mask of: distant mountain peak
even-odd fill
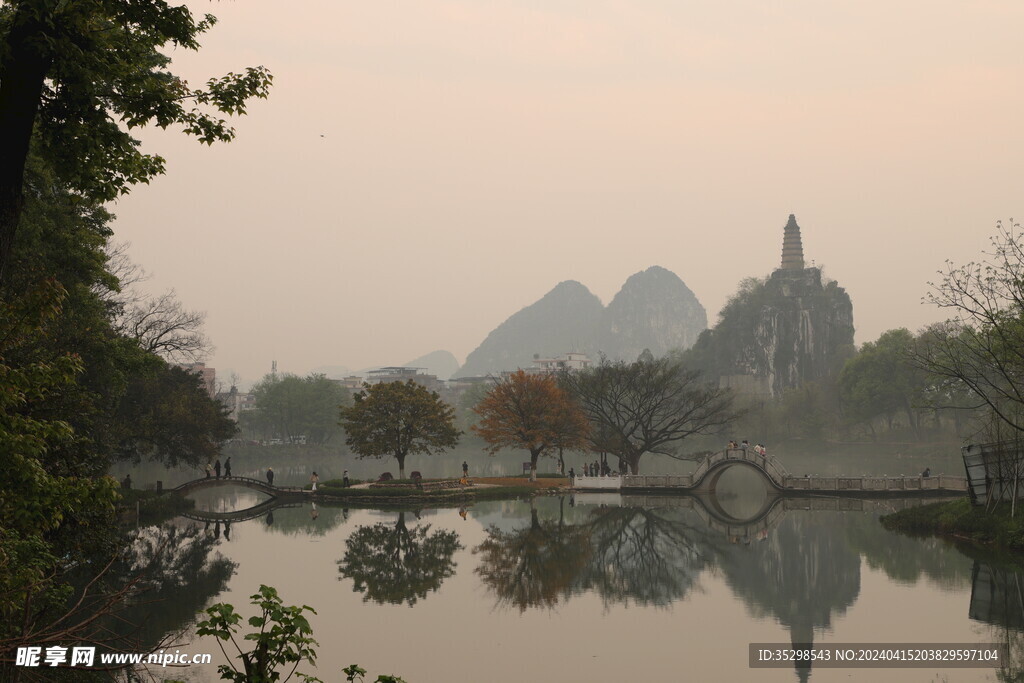
[[[580,282],[573,280],[560,281],[539,300],[515,313],[493,330],[481,344],[467,357],[465,365],[455,374],[460,377],[486,374],[530,366],[535,354],[551,357],[573,350],[595,356],[601,351],[612,358],[634,360],[646,347],[659,356],[674,348],[688,348],[707,326],[706,313],[694,294],[676,274],[666,268],[655,265],[632,275],[607,307]]]

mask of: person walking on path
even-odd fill
[[[462,463],[463,477],[467,477],[468,475],[468,463],[465,461]]]
[[[273,487],[274,478],[274,474],[273,469],[269,467],[266,473],[266,477],[269,485]]]
[[[217,480],[221,477],[221,464],[219,458],[215,461],[214,468]]]
[[[224,474],[225,478],[231,478],[231,460],[230,455],[226,460],[224,464]]]
[[[208,461],[205,466],[206,477],[207,479],[211,478],[213,469],[211,464]]]
[[[348,487],[350,486],[350,482],[347,470],[343,470],[343,487],[347,488]]]
[[[314,471],[310,477],[311,487],[311,491],[315,493],[317,491],[317,487],[319,480],[318,474]]]

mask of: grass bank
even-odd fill
[[[972,506],[967,498],[961,498],[953,501],[936,503],[909,508],[881,517],[881,523],[887,529],[913,534],[940,534],[983,544],[990,544],[1016,550],[1024,550],[1024,505],[1018,506],[1016,517],[1010,517],[1010,504],[1001,504],[988,513],[982,507]]]

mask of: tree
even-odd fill
[[[865,343],[858,354],[847,362],[840,374],[839,382],[842,397],[851,414],[856,420],[868,423],[880,415],[887,415],[891,426],[893,416],[898,410],[903,412],[917,437],[921,437],[919,413],[925,392],[929,385],[929,377],[922,369],[911,362],[916,338],[907,330],[902,328],[888,331],[882,334],[876,342]]]
[[[347,434],[346,443],[360,458],[394,456],[399,464],[400,478],[405,478],[404,465],[407,454],[434,454],[456,446],[461,433],[454,425],[454,410],[440,399],[439,395],[411,380],[404,382],[384,382],[372,385],[364,385],[364,389],[354,395],[354,405],[341,408],[341,423]]]
[[[115,322],[119,333],[136,341],[144,351],[158,355],[171,362],[193,362],[203,360],[210,352],[210,345],[202,330],[205,313],[185,309],[172,290],[156,297],[144,297],[122,308]]]
[[[219,453],[221,444],[236,433],[237,428],[221,403],[209,397],[199,375],[161,363],[150,371],[132,377],[116,414],[117,424],[131,426],[118,434],[115,455],[117,459],[138,463],[144,458],[161,462],[168,466],[183,464],[198,466],[214,459]]]
[[[361,526],[347,538],[344,558],[338,562],[341,577],[353,580],[353,590],[365,594],[364,600],[372,600],[378,603],[407,604],[411,606],[431,592],[438,590],[442,582],[454,574],[453,554],[462,548],[456,532],[445,530],[431,531],[431,524],[408,527],[405,522],[405,512],[400,512],[394,527],[384,523]]]
[[[649,452],[673,456],[673,445],[692,435],[711,433],[731,423],[737,416],[732,407],[732,397],[729,391],[706,383],[699,371],[686,369],[678,360],[665,357],[653,360],[639,359],[634,363],[613,362],[603,358],[599,364],[583,370],[563,373],[561,381],[592,423],[594,433],[602,434],[603,444],[629,465],[631,473],[638,474],[640,457]]]
[[[1020,233],[1020,225],[1010,220],[1009,224],[997,223],[997,234],[991,238],[991,251],[986,252],[983,260],[956,267],[948,260],[938,283],[931,283],[932,289],[925,300],[952,314],[945,322],[932,326],[923,337],[925,341],[914,354],[914,362],[930,372],[963,385],[975,397],[977,406],[986,406],[1000,420],[1015,431],[1024,431],[1024,291],[1024,238]]]
[[[488,451],[493,454],[504,448],[517,448],[529,450],[531,459],[530,481],[536,480],[538,458],[556,449],[583,449],[587,444],[588,425],[586,417],[565,391],[561,388],[553,375],[531,375],[520,370],[504,378],[496,381],[473,411],[482,419],[471,428],[489,443]]]
[[[339,406],[348,403],[349,395],[346,389],[324,375],[315,373],[303,378],[291,374],[279,375],[267,375],[252,388],[256,408],[247,415],[251,427],[266,437],[280,438],[291,441],[301,436],[305,438],[306,443],[319,444],[327,443],[338,432],[337,413]]]
[[[0,281],[4,281],[22,213],[25,169],[30,147],[38,147],[56,166],[63,181],[88,201],[109,201],[139,182],[146,182],[164,171],[164,159],[142,152],[129,130],[153,123],[162,128],[176,125],[205,143],[230,140],[235,133],[220,116],[244,114],[248,99],[267,96],[272,77],[262,66],[208,80],[203,88],[193,88],[168,70],[170,59],[159,51],[168,47],[199,50],[198,38],[217,21],[211,14],[197,20],[186,6],[171,6],[164,0],[86,0],[56,3],[49,0],[13,0],[0,7]]]

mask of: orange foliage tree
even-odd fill
[[[536,481],[538,457],[556,449],[581,449],[586,447],[589,424],[584,414],[552,375],[532,375],[520,370],[496,382],[474,409],[481,420],[471,428],[489,443],[487,450],[493,454],[504,448],[516,448],[529,450],[531,458],[531,481]]]

